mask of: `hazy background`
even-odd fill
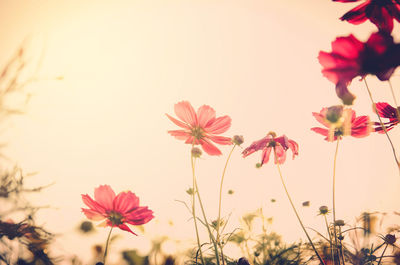
[[[330,50],[330,44],[336,37],[353,33],[364,42],[375,28],[370,22],[356,27],[337,19],[356,4],[334,3],[328,0],[236,1],[68,1],[27,1],[0,0],[0,67],[4,65],[25,39],[33,57],[45,49],[45,55],[38,76],[40,81],[28,86],[32,96],[25,115],[13,118],[2,133],[3,142],[9,142],[5,153],[27,172],[40,172],[28,181],[32,185],[56,184],[33,198],[39,204],[53,206],[40,212],[39,222],[60,235],[53,251],[65,255],[77,254],[84,260],[90,259],[92,243],[104,243],[108,230],[99,228],[97,234],[89,237],[77,236],[76,227],[83,220],[81,194],[93,195],[94,188],[101,184],[110,184],[115,191],[132,190],[154,211],[156,219],[145,226],[146,233],[136,237],[122,231],[114,231],[122,237],[112,248],[113,257],[122,248],[138,248],[144,253],[149,250],[150,240],[165,234],[184,241],[176,245],[170,244],[170,250],[192,247],[194,234],[190,213],[174,199],[190,201],[185,191],[191,184],[190,147],[168,135],[166,130],[177,129],[166,117],[165,112],[174,116],[173,105],[182,100],[189,100],[195,108],[207,103],[217,111],[217,116],[228,115],[232,118],[232,127],[224,136],[244,135],[246,146],[272,130],[297,141],[300,146],[299,156],[294,160],[288,159],[282,169],[290,192],[307,226],[322,230],[323,220],[315,215],[320,205],[331,205],[332,166],[335,144],[326,142],[309,128],[319,125],[311,114],[324,107],[340,103],[334,91],[334,85],[322,76],[317,57],[319,50]],[[385,135],[374,135],[364,139],[346,138],[341,142],[337,164],[337,216],[351,224],[362,211],[388,211],[399,210],[400,177]],[[230,229],[234,228],[240,215],[263,206],[266,216],[274,216],[274,229],[289,242],[304,236],[283,192],[276,167],[271,163],[258,170],[254,168],[261,154],[242,159],[239,149],[234,152],[224,183],[223,216],[232,212]],[[223,165],[230,148],[225,146],[221,158],[204,155],[198,164],[198,181],[209,219],[216,219],[219,183]],[[373,115],[364,84],[355,79],[350,88],[358,96],[354,108],[358,114]],[[373,77],[367,77],[377,101],[392,101],[387,83],[380,83]],[[396,146],[400,145],[397,127],[391,133]],[[397,91],[400,86],[400,76],[391,78]],[[301,209],[301,202],[311,201],[310,207]],[[236,192],[232,195],[225,194],[228,188]],[[64,76],[62,81],[52,80],[58,76]],[[275,204],[270,203],[271,198],[278,200]]]

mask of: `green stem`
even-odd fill
[[[388,246],[388,244],[386,244],[381,256],[377,265],[380,265],[384,254]]]
[[[299,222],[303,230],[304,231],[309,242],[317,256],[319,260],[322,265],[326,265],[316,249],[311,239],[302,222],[293,203],[285,184],[281,171],[279,164],[278,159],[275,148],[274,149],[275,161],[277,162],[276,164],[277,166],[281,181],[284,188],[286,194],[292,207]]]
[[[337,244],[338,244],[337,240],[336,223],[336,216],[335,197],[335,191],[336,173],[336,164],[338,151],[340,138],[337,138],[337,142],[335,151],[333,169],[333,186],[332,191],[333,209],[333,226],[334,230],[335,246],[335,251],[337,248]],[[339,265],[340,265],[340,258],[339,260]],[[339,257],[339,252],[338,255]]]
[[[334,251],[333,248],[332,238],[330,230],[327,219],[326,214],[324,214],[324,218],[328,233],[330,242],[331,253],[333,265],[335,265]]]
[[[216,230],[217,232],[216,241],[219,242],[220,238],[220,233],[219,235],[221,216],[221,211],[222,197],[223,183],[227,167],[228,164],[232,154],[236,146],[236,144],[235,143],[229,154],[226,161],[223,171],[221,179],[219,197],[219,204],[218,213],[217,226]],[[222,253],[222,245],[220,245],[221,247],[222,263],[225,264],[224,257]]]
[[[218,249],[218,247],[215,239],[210,228],[210,226],[207,219],[200,195],[200,194],[196,179],[194,173],[193,175],[194,183],[196,191],[197,196],[199,201],[200,206],[203,216],[205,224],[209,234],[209,236],[213,244],[216,257],[216,259],[217,265],[220,265]],[[192,159],[193,165],[194,163]],[[194,169],[194,164],[193,167]]]
[[[106,259],[108,251],[109,242],[110,238],[113,228],[113,226],[112,226],[109,232],[106,242],[105,250],[103,260],[103,264],[105,265],[106,263]]]
[[[380,124],[382,127],[383,131],[384,131],[391,146],[394,157],[396,162],[399,169],[400,171],[400,164],[397,158],[396,152],[393,144],[390,137],[389,136],[386,128],[379,115],[374,101],[370,90],[365,78],[364,77],[364,82],[366,86],[369,96],[372,102],[373,106],[375,112],[378,117]],[[396,107],[397,109],[397,106]]]
[[[195,210],[195,201],[196,187],[195,182],[196,184],[195,177],[195,171],[194,158],[192,154],[191,157],[192,175],[193,188],[192,193],[192,212],[195,228],[196,236],[198,247],[200,253],[200,257],[203,265],[207,265],[206,264],[204,260],[200,242],[198,228],[197,224],[197,220]],[[196,256],[196,264],[197,262],[197,254]]]

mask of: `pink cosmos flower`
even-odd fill
[[[399,118],[397,114],[396,108],[393,107],[387,103],[383,102],[378,102],[380,103],[376,103],[376,108],[378,112],[378,115],[383,118],[387,118],[390,120],[387,122],[383,123],[385,126],[387,131],[391,130],[396,125],[400,123]],[[384,133],[384,131],[380,123],[379,122],[375,122],[374,124],[375,126],[374,130],[379,133]]]
[[[82,195],[82,201],[90,208],[88,209],[82,208],[82,211],[88,219],[96,221],[105,220],[105,221],[99,225],[106,226],[117,227],[123,230],[130,232],[135,235],[137,235],[125,224],[138,225],[145,224],[154,218],[153,211],[149,210],[147,206],[139,206],[139,198],[133,193],[129,191],[120,193],[116,195],[109,185],[100,185],[94,192],[95,201],[88,195]]]
[[[400,48],[398,44],[394,44],[392,36],[386,32],[376,32],[369,37],[368,41],[364,43],[360,41],[352,35],[345,37],[338,37],[332,44],[332,52],[328,52],[320,51],[318,58],[320,63],[323,67],[322,74],[336,85],[336,92],[339,98],[341,98],[344,104],[351,105],[356,96],[349,92],[347,87],[354,77],[360,76],[363,78],[368,74],[376,75],[381,80],[388,80],[391,76],[396,68],[400,63]]]
[[[174,105],[175,114],[181,120],[178,120],[166,114],[169,119],[178,126],[182,128],[181,130],[171,130],[167,132],[179,140],[184,140],[186,144],[197,145],[201,145],[205,152],[210,155],[221,155],[221,152],[212,142],[223,145],[228,145],[232,144],[231,138],[218,135],[227,131],[231,125],[231,118],[228,116],[224,116],[216,118],[216,113],[214,109],[207,105],[204,105],[199,108],[196,113],[191,104],[187,101],[182,101]]]
[[[351,23],[356,25],[360,24],[364,22],[368,19],[377,26],[379,30],[390,32],[393,30],[393,20],[395,19],[400,22],[400,4],[398,0],[366,0],[365,2],[359,5],[348,12],[341,17],[341,20],[345,20]],[[357,2],[361,0],[332,0],[339,2]]]
[[[275,132],[271,132],[267,134],[268,135],[260,140],[254,142],[242,152],[243,157],[246,157],[253,153],[257,151],[262,150],[261,163],[258,165],[261,166],[269,161],[269,158],[272,150],[276,151],[275,164],[283,164],[286,159],[286,153],[287,149],[291,149],[293,156],[293,160],[297,154],[298,156],[298,151],[299,147],[297,143],[293,140],[289,139],[284,135],[277,138]]]
[[[355,111],[349,108],[343,108],[343,106],[333,106],[329,108],[323,108],[319,113],[313,112],[313,115],[316,119],[319,122],[327,128],[322,128],[318,127],[310,128],[315,132],[327,137],[324,139],[330,142],[334,141],[343,136],[351,135],[351,136],[359,138],[365,137],[369,135],[371,131],[371,127],[370,118],[367,116],[362,116],[356,117]]]

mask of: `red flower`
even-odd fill
[[[400,4],[398,0],[368,0],[363,3],[359,5],[342,16],[341,20],[345,20],[351,23],[356,25],[360,24],[364,22],[368,19],[377,26],[379,30],[390,32],[393,30],[393,18],[400,22]],[[356,2],[360,0],[332,0],[339,2]]]
[[[298,151],[299,147],[297,143],[283,135],[279,137],[275,138],[276,134],[272,132],[266,134],[268,135],[260,140],[254,142],[242,152],[243,157],[246,157],[253,153],[257,151],[262,150],[262,154],[260,166],[267,163],[269,161],[269,157],[272,149],[276,152],[275,163],[283,164],[285,162],[287,149],[291,150],[293,154],[293,160],[297,154],[298,156]]]
[[[353,79],[358,76],[364,77],[368,74],[376,75],[381,80],[388,80],[398,65],[400,65],[400,45],[394,44],[392,36],[388,33],[382,32],[378,32],[372,34],[366,43],[361,42],[352,35],[345,37],[338,37],[332,44],[332,52],[328,52],[320,51],[318,58],[320,63],[323,67],[322,74],[336,85],[336,92],[339,98],[347,105],[351,105],[356,96],[348,91],[347,87]]]
[[[100,225],[118,227],[123,230],[130,232],[136,235],[126,224],[139,225],[145,224],[154,218],[153,211],[149,210],[147,206],[139,206],[139,198],[133,193],[129,191],[127,192],[122,192],[116,195],[109,185],[100,185],[94,192],[95,201],[88,195],[82,195],[83,202],[90,208],[88,209],[82,208],[82,212],[86,215],[87,218],[96,221],[107,219]]]
[[[228,116],[224,116],[216,118],[216,113],[214,109],[206,105],[201,106],[196,113],[191,104],[187,101],[183,101],[176,104],[174,109],[176,115],[181,121],[178,120],[166,114],[169,119],[178,126],[184,129],[182,130],[171,130],[167,132],[179,140],[185,140],[185,144],[201,145],[204,151],[210,155],[221,155],[221,152],[212,142],[223,145],[228,145],[232,144],[232,140],[228,137],[219,136],[217,135],[227,131],[231,125],[231,118]]]
[[[383,118],[387,118],[390,120],[387,122],[383,123],[385,126],[387,131],[391,130],[396,124],[400,123],[399,118],[397,114],[396,108],[393,107],[387,103],[383,102],[378,102],[380,103],[376,103],[376,108],[378,112],[378,115]],[[384,131],[380,123],[379,122],[375,122],[374,124],[375,126],[374,130],[380,133],[384,133]]]
[[[319,122],[329,129],[317,127],[311,128],[311,130],[324,136],[326,136],[325,140],[332,142],[343,136],[351,135],[351,136],[359,138],[365,137],[369,135],[371,131],[371,127],[370,120],[368,116],[362,116],[356,117],[356,114],[354,110],[348,108],[344,110],[343,106],[335,106],[328,108],[323,108],[319,113],[313,112],[313,115],[316,119]]]

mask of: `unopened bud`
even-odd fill
[[[261,163],[257,163],[256,166],[256,168],[261,168],[262,166],[262,164]]]
[[[332,106],[327,109],[326,118],[326,119],[332,123],[337,123],[342,116],[343,112],[343,106],[341,105],[335,105],[337,106]]]
[[[231,195],[235,192],[232,190],[228,190],[228,194]]]
[[[193,195],[194,193],[193,188],[190,188],[186,190],[186,193],[190,195]]]
[[[326,206],[321,206],[319,209],[321,215],[324,215],[328,213],[328,207]]]
[[[241,135],[237,135],[233,136],[232,142],[236,145],[241,145],[244,141],[244,137]]]
[[[385,242],[392,245],[396,242],[396,238],[395,236],[391,234],[387,234],[385,237]]]
[[[197,148],[198,147],[193,147],[191,151],[192,156],[196,158],[199,158],[202,154],[202,153],[201,149]]]
[[[335,223],[336,226],[344,226],[345,225],[344,221],[339,219],[340,220],[336,220]]]
[[[306,207],[310,206],[310,201],[306,201],[302,203],[303,208],[304,207]]]

